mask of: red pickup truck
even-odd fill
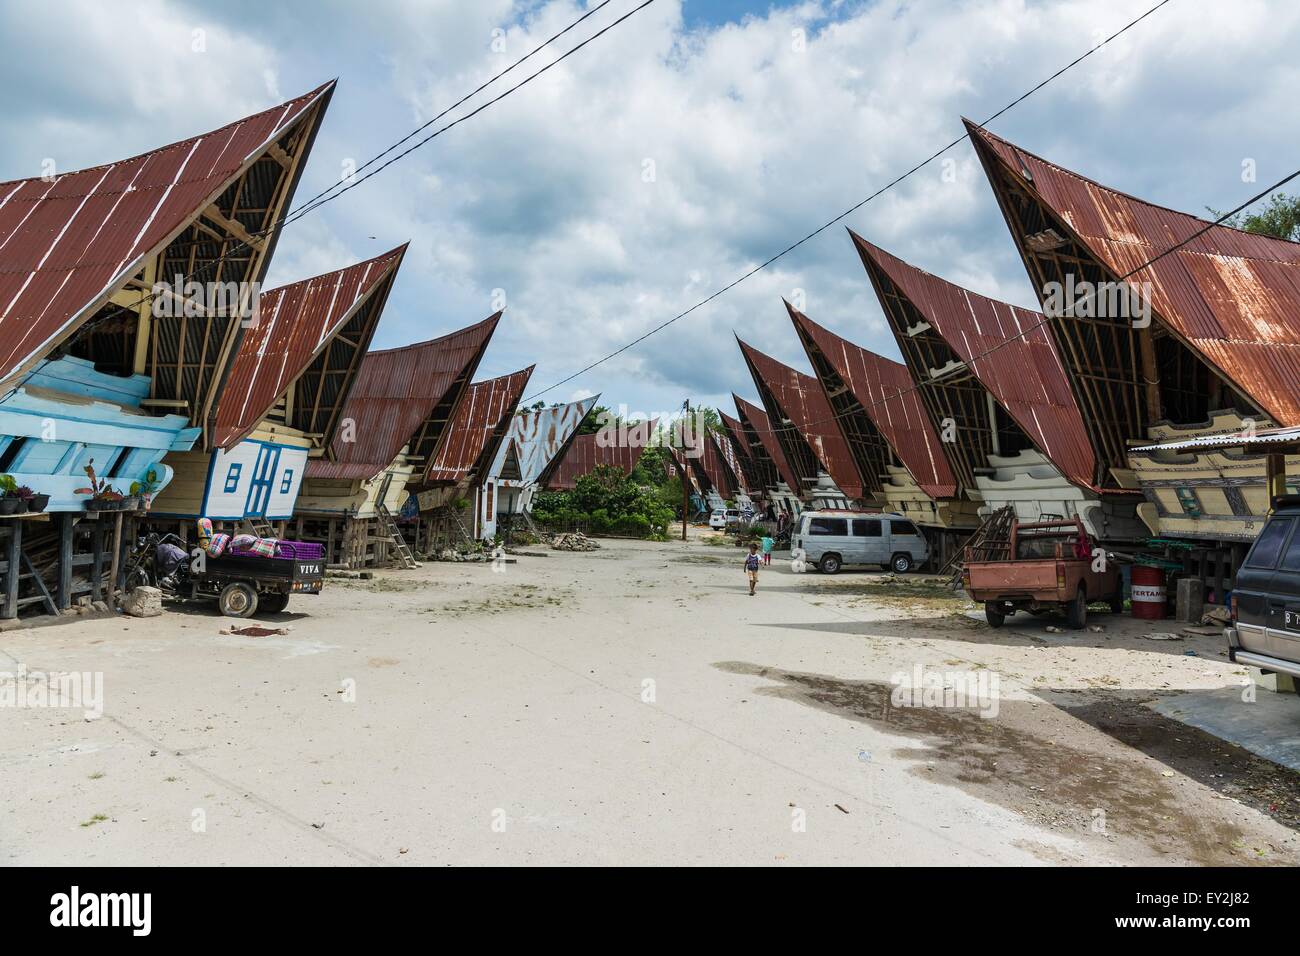
[[[1038,614],[1054,609],[1063,610],[1070,629],[1081,629],[1086,622],[1087,603],[1108,601],[1112,611],[1118,613],[1123,611],[1122,581],[1117,567],[1109,560],[1098,561],[1093,554],[1093,546],[1081,522],[1075,518],[1031,523],[1012,522],[1006,555],[993,559],[977,559],[970,548],[966,548],[963,575],[963,585],[972,600],[984,602],[987,622],[993,627],[1000,627],[1008,616],[1022,609]]]

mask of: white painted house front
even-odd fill
[[[308,460],[308,448],[248,439],[213,454],[202,514],[214,520],[235,520],[246,517],[260,517],[269,520],[283,520],[291,517]]]

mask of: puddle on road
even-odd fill
[[[1210,819],[1204,809],[1193,809],[1159,771],[1132,760],[1107,757],[1042,738],[1026,728],[1041,720],[1040,713],[1027,702],[1000,700],[998,717],[987,720],[975,709],[892,706],[892,684],[872,681],[849,681],[819,674],[787,671],[743,662],[721,662],[713,665],[725,672],[762,678],[778,683],[756,689],[759,694],[792,701],[871,725],[886,733],[915,738],[920,746],[896,749],[895,755],[918,763],[911,771],[922,779],[953,785],[979,798],[1006,807],[1047,828],[1062,830],[1084,839],[1094,838],[1095,810],[1103,810],[1108,834],[1137,841],[1161,854],[1182,856],[1196,863],[1208,865],[1277,862],[1276,856],[1258,857],[1254,848],[1265,845],[1225,819]]]

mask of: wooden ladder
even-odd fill
[[[271,538],[275,537],[275,532],[271,524],[262,517],[253,516],[246,517],[239,522],[240,527],[247,527],[252,534],[259,538]]]
[[[376,503],[375,508],[382,532],[392,541],[394,550],[402,567],[408,569],[414,569],[421,566],[415,559],[404,539],[393,517],[385,504],[381,501]]]

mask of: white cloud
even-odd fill
[[[505,289],[509,307],[481,374],[499,374],[537,361],[530,394],[615,349],[724,285],[961,134],[960,115],[982,120],[1148,6],[1150,0],[1028,2],[759,4],[741,23],[685,28],[679,3],[661,0],[521,90],[286,231],[276,252],[275,282],[290,281],[413,240],[376,343],[384,347],[439,334],[489,314],[493,289]],[[268,74],[291,96],[337,74],[341,80],[298,196],[303,200],[339,177],[343,159],[371,156],[579,14],[572,0],[467,4],[402,2],[373,9],[335,2],[312,18],[281,11],[252,32],[232,11],[231,26],[152,0],[124,19],[90,4],[54,32],[32,6],[14,3],[25,48],[0,71],[35,68],[40,79],[0,128],[29,133],[21,148],[0,145],[9,175],[26,175],[48,142],[96,162],[221,123],[266,104]],[[1115,187],[1192,212],[1230,207],[1258,187],[1240,182],[1241,159],[1256,158],[1261,182],[1298,164],[1300,133],[1287,123],[1300,11],[1256,1],[1178,0],[993,124],[994,131]],[[802,288],[812,318],[892,357],[899,354],[841,224],[638,347],[545,396],[601,392],[608,403],[656,409],[753,393],[731,331],[782,359],[805,364],[780,299]],[[849,218],[846,223],[907,260],[984,293],[1031,305],[1032,291],[970,145],[953,149],[955,182],[932,165]],[[208,31],[209,53],[196,63],[180,46],[200,21]],[[583,37],[635,3],[616,0],[568,38]],[[65,50],[80,68],[72,72],[43,50]],[[520,68],[507,84],[549,61],[550,51]],[[506,53],[491,50],[492,29],[505,29]],[[122,56],[123,34],[150,56]],[[808,37],[802,53],[791,42],[801,27]]]

